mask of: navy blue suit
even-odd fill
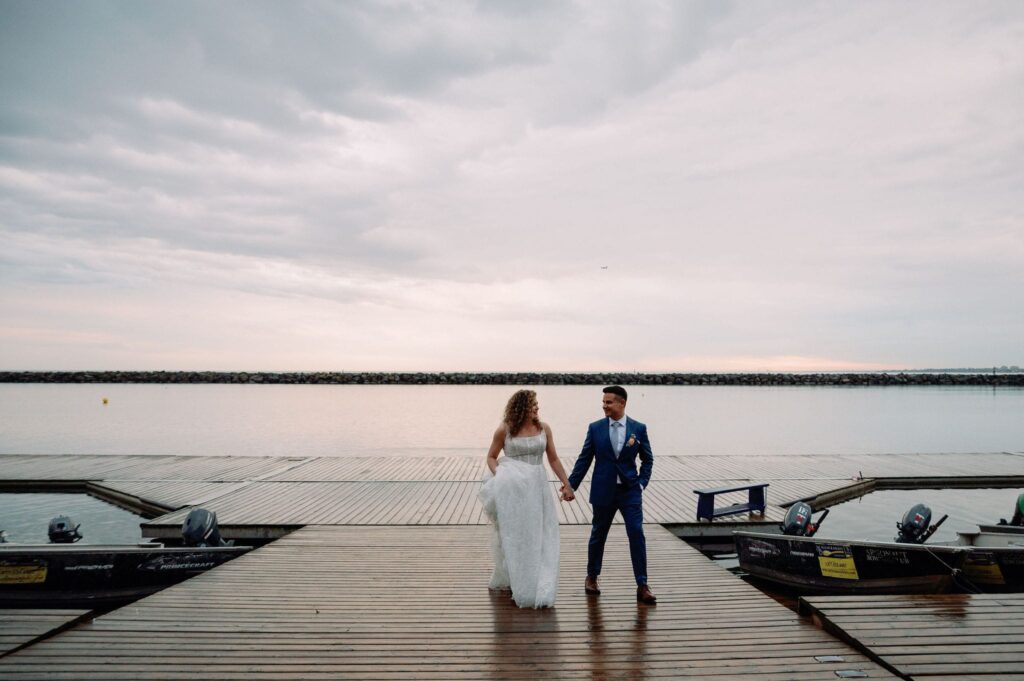
[[[609,434],[609,418],[604,418],[589,425],[585,441],[569,479],[572,490],[577,489],[594,461],[594,467],[589,500],[593,508],[592,530],[588,553],[588,576],[597,577],[601,571],[605,542],[616,511],[622,514],[629,540],[632,565],[637,585],[647,584],[646,547],[643,530],[642,491],[649,484],[653,467],[653,454],[645,425],[627,417],[622,451],[616,456]],[[638,471],[636,461],[638,457],[641,463]]]

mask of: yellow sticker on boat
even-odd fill
[[[976,552],[968,556],[963,568],[964,573],[970,581],[980,584],[991,585],[1006,585],[1005,578],[998,564],[991,553]]]
[[[817,544],[816,548],[818,556],[820,571],[822,576],[844,579],[859,579],[855,563],[851,552],[848,546],[835,544]]]
[[[34,565],[0,565],[0,584],[36,584],[45,582],[47,574],[47,570],[46,566]]]

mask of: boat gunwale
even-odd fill
[[[69,544],[64,545],[44,544],[20,544],[6,543],[0,545],[0,556],[5,556],[21,554],[43,554],[86,555],[98,553],[106,554],[117,553],[121,554],[152,553],[195,553],[199,552],[216,554],[221,553],[245,552],[254,548],[246,545],[232,546],[208,547],[171,546],[159,545],[154,546],[122,545],[91,545]]]
[[[919,544],[903,543],[892,541],[888,542],[880,541],[842,538],[809,537],[803,536],[787,535],[780,533],[769,533],[745,531],[737,531],[732,532],[733,537],[742,536],[760,539],[781,540],[813,543],[818,544],[855,544],[859,546],[866,546],[893,549],[915,549],[923,551],[938,549],[945,553],[954,553],[963,551],[969,547],[961,545],[927,544]]]

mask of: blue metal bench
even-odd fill
[[[766,489],[770,483],[752,483],[741,485],[709,489],[694,489],[694,493],[699,495],[696,514],[698,522],[704,519],[712,522],[714,518],[746,512],[764,514],[766,507]],[[748,490],[748,499],[746,503],[738,503],[716,509],[714,504],[716,494]]]

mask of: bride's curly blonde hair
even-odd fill
[[[531,410],[537,403],[535,391],[523,389],[514,393],[509,400],[505,408],[503,420],[512,436],[516,436],[531,418],[530,414]],[[532,418],[532,423],[540,429],[541,423],[537,418]]]

